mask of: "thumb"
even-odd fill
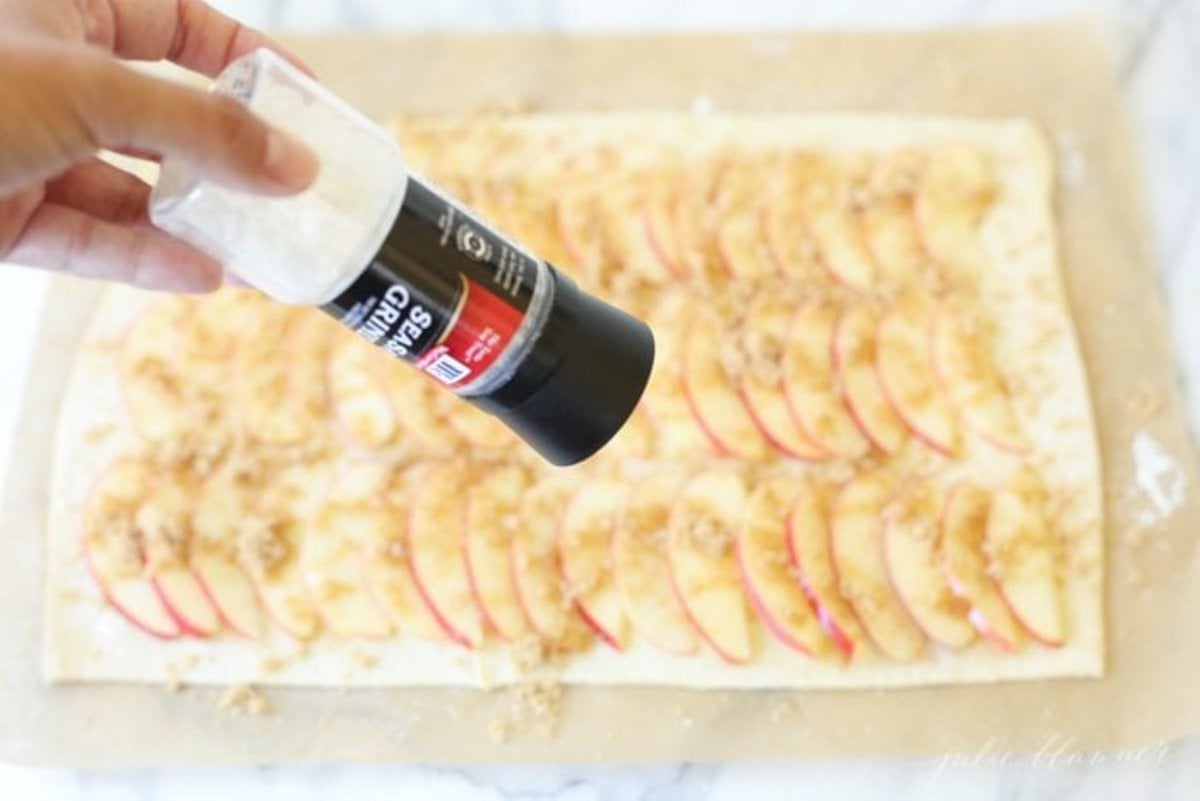
[[[315,179],[319,166],[316,155],[295,138],[263,121],[232,98],[205,92],[137,72],[112,60],[98,63],[99,76],[77,100],[78,119],[89,129],[90,139],[100,147],[112,149],[129,148],[149,149],[178,159],[207,178],[237,188],[265,194],[291,194],[305,189]]]

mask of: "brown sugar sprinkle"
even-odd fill
[[[725,527],[715,518],[705,512],[696,512],[692,517],[687,526],[687,534],[693,543],[710,554],[717,555],[725,553],[733,544],[733,533]]]
[[[173,512],[166,510],[155,504],[146,504],[138,509],[135,520],[135,524],[144,542],[149,545],[147,551],[154,555],[154,562],[148,566],[151,570],[166,565],[180,564],[186,562],[190,533],[190,527],[184,512]]]
[[[351,654],[351,657],[356,664],[365,669],[371,669],[375,667],[379,664],[379,658],[377,655],[363,651],[356,651]]]
[[[290,557],[290,548],[279,532],[280,522],[274,522],[251,516],[244,521],[244,525],[237,542],[238,555],[242,563],[256,575],[261,576],[270,575]]]
[[[143,571],[143,560],[140,534],[131,517],[126,515],[120,515],[106,520],[96,532],[97,539],[101,542],[107,555],[114,560],[114,566],[123,576],[138,576]]]
[[[84,433],[83,437],[84,443],[88,445],[95,445],[110,437],[118,431],[117,426],[112,424],[95,426]]]
[[[267,714],[270,710],[270,705],[266,697],[258,690],[248,684],[240,684],[229,687],[220,697],[217,703],[218,709],[229,710],[235,714],[258,717]]]

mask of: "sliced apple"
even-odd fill
[[[613,535],[626,497],[626,486],[619,481],[598,479],[584,484],[567,505],[559,525],[558,542],[559,555],[568,596],[572,598],[585,622],[608,644],[618,650],[625,649],[629,639],[629,628],[614,580],[611,556]]]
[[[234,463],[227,462],[216,472],[207,477],[199,489],[191,520],[192,533],[191,566],[201,584],[227,626],[243,636],[259,639],[265,632],[263,610],[253,581],[238,559],[237,547],[245,514],[243,499],[245,491],[240,482],[240,474]]]
[[[560,516],[576,489],[575,480],[563,476],[548,476],[538,481],[525,495],[520,506],[520,524],[512,534],[511,569],[521,603],[528,619],[541,639],[555,644],[567,635],[573,614],[562,576],[557,540]]]
[[[306,310],[293,329],[293,338],[287,347],[287,357],[291,364],[290,389],[288,413],[295,415],[298,423],[306,430],[305,441],[310,441],[328,424],[332,402],[329,383],[329,359],[335,343],[345,332],[327,315],[316,310]]]
[[[877,160],[868,177],[868,198],[861,209],[860,218],[865,240],[882,277],[895,280],[910,280],[918,276],[926,264],[926,256],[920,230],[915,218],[913,198],[922,165],[920,156],[913,151],[903,151]]]
[[[641,200],[641,214],[646,236],[654,253],[671,274],[682,280],[687,280],[690,276],[688,266],[681,257],[681,249],[675,221],[672,215],[679,178],[674,169],[660,171],[653,176],[651,183]]]
[[[734,551],[735,539],[744,522],[746,499],[745,490],[737,474],[727,469],[702,472],[690,479],[681,492],[671,514],[667,547],[671,569],[672,585],[693,624],[702,638],[728,663],[747,663],[754,656],[749,614]]]
[[[377,375],[381,381],[390,400],[398,429],[403,431],[403,443],[414,450],[432,453],[442,453],[460,443],[457,432],[449,422],[450,413],[458,401],[449,393],[435,385],[433,380],[420,371],[391,358],[391,363],[380,366]]]
[[[831,523],[831,549],[841,591],[872,640],[882,653],[895,660],[908,662],[917,658],[924,649],[926,640],[922,631],[912,620],[891,586],[884,554],[883,531],[883,510],[891,495],[894,479],[883,472],[862,473],[842,488],[833,503]]]
[[[603,175],[600,164],[581,162],[567,168],[565,178],[556,194],[554,218],[559,237],[570,261],[563,268],[593,284],[598,280],[607,256],[600,196],[602,190],[598,176]]]
[[[294,445],[303,441],[308,433],[301,419],[291,412],[291,364],[284,356],[282,344],[291,341],[300,318],[297,309],[271,303],[264,308],[256,326],[243,331],[236,346],[233,373],[234,395],[238,420],[245,436],[252,441],[268,445]]]
[[[636,631],[658,647],[668,652],[687,655],[696,652],[699,642],[681,601],[672,590],[670,568],[666,548],[670,515],[685,479],[675,472],[654,474],[632,485],[613,538],[612,555],[614,579],[623,609]]]
[[[715,246],[725,272],[733,279],[758,280],[777,274],[776,265],[768,245],[763,236],[758,210],[758,201],[763,191],[759,178],[761,173],[751,165],[747,165],[745,170],[724,172],[714,201],[716,217]]]
[[[391,513],[386,504],[386,495],[390,481],[390,469],[385,465],[369,463],[351,466],[336,478],[324,501],[309,520],[300,555],[301,568],[310,594],[327,629],[338,636],[353,638],[383,638],[392,632],[390,621],[371,595],[366,582],[363,542],[370,537],[370,530],[391,528]]]
[[[504,465],[490,469],[469,489],[465,546],[466,562],[474,595],[490,626],[503,639],[513,643],[529,632],[529,627],[510,568],[512,544],[521,521],[519,515],[520,500],[528,488],[529,480],[525,471],[515,465]]]
[[[832,359],[832,338],[839,311],[833,303],[824,301],[806,303],[794,316],[791,322],[783,358],[783,378],[787,399],[796,421],[808,438],[831,454],[851,457],[861,455],[869,449],[869,442],[863,437],[849,412],[837,386]]]
[[[472,593],[470,578],[464,557],[465,517],[461,494],[463,482],[461,466],[451,463],[439,463],[430,466],[411,502],[408,537],[409,558],[418,587],[435,615],[452,640],[468,648],[477,648],[483,642],[483,618]]]
[[[196,308],[192,302],[179,296],[157,300],[137,318],[123,339],[119,357],[119,369],[124,400],[136,431],[149,442],[173,441],[191,428],[191,417],[182,393],[184,385],[181,351],[190,318]]]
[[[988,518],[985,545],[992,575],[1009,607],[1023,627],[1038,641],[1051,646],[1061,646],[1065,638],[1061,588],[1055,561],[1055,542],[1043,509],[1044,490],[1037,476],[1027,468],[1022,470],[994,497]]]
[[[685,274],[692,279],[701,279],[711,276],[719,269],[713,262],[711,251],[711,242],[716,220],[713,200],[728,165],[722,158],[685,164],[682,178],[675,196],[675,202],[672,212],[679,249],[679,258]]]
[[[759,460],[770,452],[769,444],[742,402],[737,389],[739,381],[730,375],[723,358],[725,327],[710,308],[693,309],[691,321],[684,335],[682,374],[685,394],[690,408],[718,451],[747,460]],[[737,369],[743,365],[729,365]]]
[[[386,526],[372,526],[364,531],[363,553],[365,578],[368,591],[399,633],[442,642],[447,639],[446,631],[423,598],[413,574],[408,537],[409,511],[423,482],[427,466],[420,464],[395,472],[385,497],[388,511]]]
[[[454,403],[452,412],[448,416],[449,424],[465,442],[476,448],[488,450],[499,450],[513,445],[518,441],[516,437],[499,419],[464,401]]]
[[[826,458],[829,454],[810,439],[796,422],[786,397],[783,379],[782,363],[792,310],[786,299],[776,292],[762,290],[753,300],[747,310],[741,332],[741,344],[745,362],[740,379],[740,394],[752,418],[764,435],[777,449],[797,459],[814,461]]]
[[[880,322],[876,337],[876,365],[880,380],[892,409],[902,418],[916,437],[933,449],[946,455],[952,455],[957,451],[959,434],[954,413],[937,380],[933,364],[931,339],[934,309],[931,301],[919,294],[910,294],[902,297]]]
[[[84,512],[83,545],[87,564],[108,604],[136,627],[156,637],[167,639],[177,637],[182,633],[179,622],[173,617],[150,581],[146,578],[142,542],[135,520],[137,509],[149,486],[154,469],[151,465],[135,460],[121,460],[111,465],[93,488]]]
[[[934,489],[926,484],[905,493],[890,506],[885,515],[884,551],[892,585],[911,616],[932,640],[951,648],[963,648],[975,639],[976,633],[968,619],[969,605],[953,593],[939,564],[940,542],[939,520],[941,505]]]
[[[383,361],[391,358],[362,339],[344,336],[333,346],[328,363],[328,385],[334,411],[341,430],[352,444],[371,449],[384,447],[398,435],[399,427],[381,372],[394,366]]]
[[[191,520],[195,489],[184,477],[176,474],[159,475],[153,484],[153,488],[138,508],[134,522],[141,537],[146,563],[146,571],[168,610],[177,620],[184,633],[203,638],[216,634],[221,628],[221,618],[190,566],[192,533]]]
[[[802,589],[817,613],[818,620],[837,648],[848,657],[853,657],[866,643],[868,636],[840,592],[838,578],[831,551],[829,510],[824,491],[816,487],[804,487],[800,492],[788,516],[787,529],[789,553]]]
[[[948,495],[942,518],[941,563],[952,590],[970,605],[969,620],[984,637],[1002,651],[1011,652],[1017,650],[1022,642],[1020,627],[990,575],[984,549],[991,499],[987,492],[972,484],[961,484]]]
[[[759,209],[760,229],[778,271],[788,278],[810,279],[823,272],[819,250],[805,221],[800,205],[800,199],[803,188],[800,178],[791,161],[785,160],[766,179],[765,198]]]
[[[885,453],[892,453],[900,449],[908,437],[908,429],[891,407],[884,392],[876,366],[876,347],[877,317],[868,306],[861,304],[848,304],[842,311],[835,326],[833,341],[833,360],[848,409],[860,431],[876,448]]]
[[[851,289],[869,289],[876,278],[877,270],[870,250],[864,238],[852,192],[846,181],[854,179],[850,165],[823,160],[812,166],[811,179],[806,182],[799,199],[806,224],[819,250],[821,261],[835,281]]]
[[[663,455],[672,455],[713,452],[713,445],[690,408],[683,386],[682,372],[684,333],[691,309],[690,294],[679,290],[666,292],[649,315],[649,323],[654,333],[656,352],[655,363],[642,404],[654,427],[659,450]]]
[[[237,547],[240,560],[254,582],[261,602],[274,623],[292,637],[303,640],[314,637],[320,629],[320,620],[304,579],[299,560],[308,510],[304,502],[315,487],[323,488],[327,479],[321,470],[300,463],[273,471],[262,485],[247,489],[242,523],[239,529]]]
[[[743,525],[737,534],[736,549],[738,564],[747,593],[756,612],[764,624],[780,641],[793,648],[814,656],[825,656],[833,651],[833,643],[823,629],[795,574],[789,552],[787,518],[798,492],[796,480],[790,477],[774,477],[758,485],[750,495]]]
[[[199,407],[192,412],[203,421],[198,427],[193,419],[193,429],[202,428],[204,436],[225,435],[225,419],[231,404],[232,366],[238,341],[243,332],[257,327],[257,317],[268,303],[260,293],[248,290],[226,288],[204,298],[198,305],[188,321],[183,340],[180,344],[180,358],[187,367],[189,391],[199,402]],[[322,376],[318,386],[323,390],[324,380]]]
[[[641,201],[645,196],[647,187],[653,177],[640,171],[619,171],[608,176],[604,191],[600,193],[599,207],[602,215],[603,230],[611,253],[621,268],[653,284],[664,284],[671,280],[672,274],[668,265],[660,256],[649,237],[645,219],[640,209]]]
[[[968,316],[948,302],[942,302],[935,314],[932,333],[933,364],[941,387],[965,424],[1000,449],[1020,455],[1028,450],[1028,444],[1021,432],[1001,378],[979,328],[979,319]]]
[[[965,146],[940,150],[930,156],[919,182],[914,201],[914,210],[925,248],[945,277],[953,282],[973,281],[986,264],[987,259],[979,240],[979,226],[996,196],[996,185],[992,167],[981,153]]]

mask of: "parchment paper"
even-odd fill
[[[0,596],[0,758],[24,763],[103,767],[332,761],[620,761],[924,754],[950,750],[1135,747],[1200,728],[1200,645],[1193,617],[1200,608],[1200,497],[1195,492],[1196,464],[1183,412],[1120,99],[1103,37],[1093,23],[1073,21],[1049,26],[939,33],[581,38],[529,36],[318,39],[294,42],[334,89],[381,118],[402,111],[451,112],[486,104],[529,104],[540,110],[671,109],[770,111],[900,111],[1028,116],[1047,126],[1061,150],[1060,216],[1068,290],[1092,384],[1106,474],[1110,658],[1106,678],[888,691],[718,693],[653,689],[570,689],[556,736],[519,731],[501,745],[488,733],[492,720],[508,715],[512,696],[460,691],[270,691],[271,714],[252,718],[216,708],[217,691],[88,685],[46,688],[39,679],[40,553],[52,431],[72,352],[95,296],[94,286],[58,280],[45,315],[22,417],[16,432],[4,502]]]

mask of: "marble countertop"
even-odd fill
[[[254,25],[277,31],[312,33],[333,30],[671,30],[976,25],[1047,17],[1087,9],[1110,15],[1116,26],[1120,69],[1139,137],[1156,242],[1194,422],[1200,424],[1200,317],[1188,307],[1200,294],[1200,11],[1200,0],[1103,0],[1091,3],[1062,0],[769,0],[694,0],[685,7],[676,0],[425,0],[217,0],[216,5]],[[788,799],[800,797],[851,799],[1157,799],[1161,801],[1191,801],[1200,786],[1200,734],[1181,742],[1156,744],[1135,753],[1080,754],[1069,743],[1048,742],[1039,754],[1020,757],[997,748],[904,761],[870,760],[776,764],[442,768],[412,766],[280,768],[99,774],[0,766],[0,797],[25,801],[103,799],[285,799],[289,801],[330,798],[525,799],[646,799]],[[40,273],[7,267],[0,271],[0,325],[9,344],[0,354],[0,452],[7,453],[47,278]]]

